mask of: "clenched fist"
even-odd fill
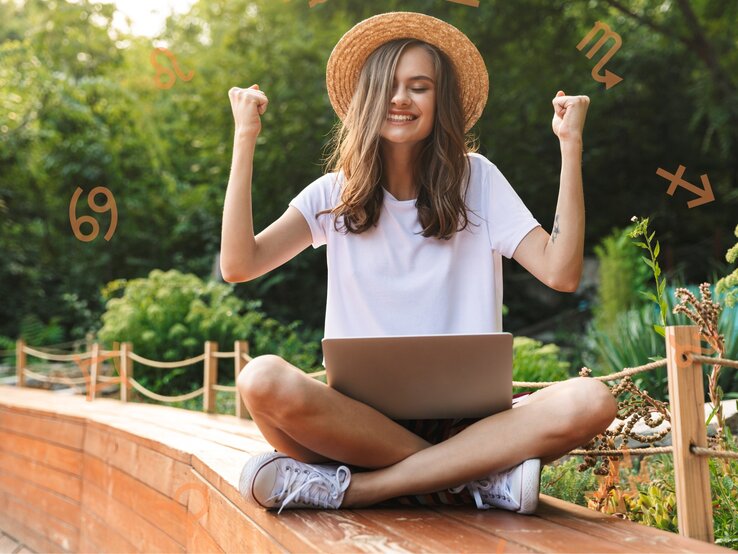
[[[236,135],[244,137],[255,138],[260,134],[261,128],[261,121],[260,117],[266,110],[268,103],[268,99],[264,93],[258,89],[258,85],[256,84],[248,88],[244,89],[236,87],[231,88],[228,93],[232,108],[235,124],[235,129]]]
[[[553,131],[562,142],[573,141],[582,141],[583,129],[587,111],[590,101],[589,96],[566,96],[564,92],[559,90],[553,101],[554,114],[552,122],[552,127]]]

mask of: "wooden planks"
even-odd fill
[[[42,552],[71,552],[77,549],[77,534],[74,528],[50,517],[44,517],[43,513],[19,500],[2,490],[0,494],[0,527],[22,540],[33,549]]]
[[[0,406],[0,429],[13,430],[20,432],[24,435],[44,440],[44,441],[76,450],[81,450],[84,436],[84,424],[70,420],[44,416],[37,414],[33,415],[15,410],[10,410]]]
[[[254,454],[272,450],[252,421],[234,417],[99,399],[89,403],[82,397],[61,396],[45,391],[0,386],[0,527],[38,552],[48,552],[476,552],[731,552],[724,548],[643,526],[542,495],[537,515],[523,516],[500,510],[479,511],[473,506],[370,508],[354,510],[284,510],[281,515],[247,504],[238,491],[238,478],[244,463]]]
[[[0,532],[0,554],[10,554],[14,553],[23,546],[16,540],[9,536],[4,533]]]
[[[669,553],[676,552],[692,552],[696,553],[725,552],[730,550],[714,544],[681,536],[677,534],[660,530],[614,517],[548,496],[543,495],[537,511],[538,516],[561,525],[576,529],[605,540],[619,544],[629,552]]]
[[[0,404],[0,514],[0,528],[13,533],[30,547],[40,552],[76,552],[79,547],[79,534],[82,458],[81,448],[84,436],[84,419],[59,417],[55,414],[35,411],[20,407],[11,407]]]

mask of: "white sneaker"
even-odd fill
[[[478,509],[499,508],[523,514],[531,514],[535,512],[538,502],[540,482],[540,459],[535,458],[527,460],[509,470],[491,475],[487,479],[477,480],[447,490],[452,493],[459,493],[465,486],[473,494]]]
[[[303,463],[278,452],[269,452],[254,456],[245,464],[240,475],[239,486],[240,493],[245,499],[254,504],[270,510],[280,506],[278,514],[289,504],[289,508],[327,508],[338,509],[342,503],[345,492],[350,483],[351,473],[348,467],[344,465],[337,466],[328,464],[319,465]]]

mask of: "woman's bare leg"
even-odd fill
[[[268,442],[281,452],[302,462],[313,463],[336,461],[364,468],[382,468],[393,464],[432,444],[416,435],[372,407],[348,397],[307,375],[303,371],[275,355],[264,355],[255,358],[247,364],[239,376],[237,385],[248,411]]]
[[[343,500],[342,507],[364,507],[398,496],[425,494],[460,485],[512,467],[527,459],[535,458],[550,461],[585,443],[608,427],[616,415],[617,403],[605,384],[591,378],[578,377],[550,386],[525,398],[525,402],[513,409],[498,413],[476,422],[443,442],[424,449],[389,467],[368,472],[355,474]]]
[[[266,355],[250,361],[239,378],[238,387],[249,411],[267,440],[280,451],[303,462],[316,463],[335,461],[378,470],[354,473],[342,506],[367,506],[397,496],[429,493],[448,488],[504,470],[530,458],[540,458],[544,464],[555,460],[603,431],[615,416],[616,402],[606,385],[591,378],[574,378],[537,391],[522,399],[513,409],[482,419],[445,441],[432,445],[372,408],[348,397],[313,379],[278,356]]]

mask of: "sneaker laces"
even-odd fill
[[[268,500],[282,500],[282,504],[277,514],[281,513],[282,509],[291,502],[308,504],[316,507],[329,508],[333,507],[331,501],[337,499],[348,487],[350,483],[350,470],[345,466],[338,467],[335,476],[323,472],[316,468],[300,470],[297,466],[288,465],[283,471],[283,485],[280,491]]]
[[[494,507],[482,500],[484,494],[484,500],[489,500],[492,498],[498,498],[510,501],[512,495],[511,493],[509,476],[513,469],[502,472],[490,475],[488,478],[472,481],[447,490],[452,493],[459,493],[465,486],[473,495],[478,509],[489,509]]]

